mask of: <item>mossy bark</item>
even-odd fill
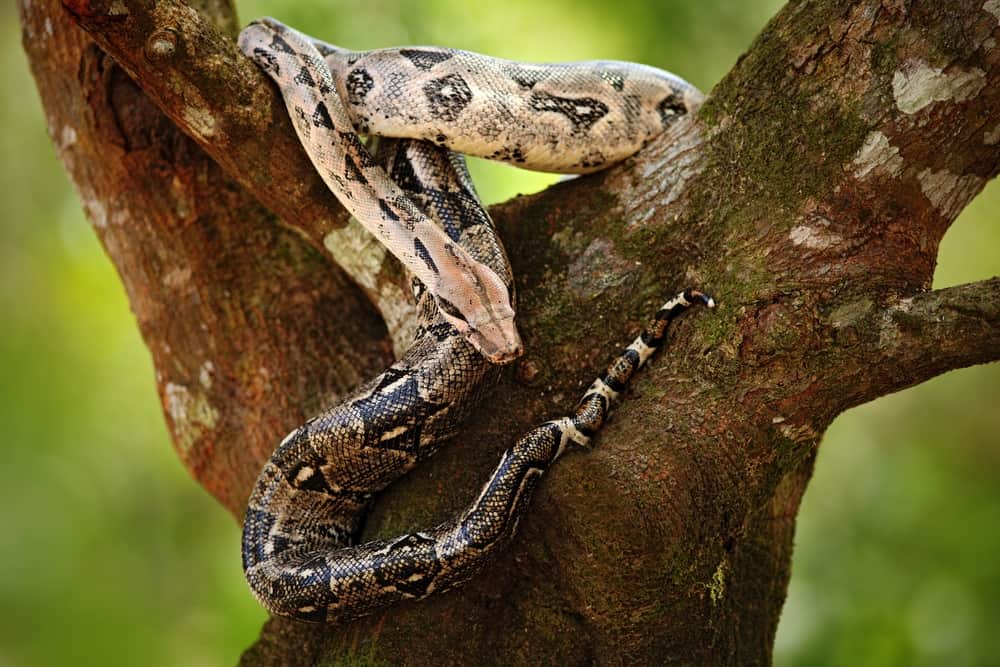
[[[383,536],[439,520],[471,498],[512,434],[568,409],[592,374],[663,298],[684,285],[712,290],[721,307],[682,320],[664,356],[639,380],[592,452],[566,458],[550,473],[513,548],[486,574],[462,590],[346,626],[317,628],[275,618],[243,659],[248,664],[668,664],[767,663],[788,580],[795,517],[823,431],[841,411],[950,369],[1000,358],[1000,280],[928,293],[939,240],[957,213],[1000,168],[1000,29],[995,3],[872,1],[791,3],[769,24],[700,110],[623,165],[493,209],[515,263],[527,356],[456,442],[379,498],[365,537]],[[153,107],[55,3],[21,3],[27,45],[56,145],[125,284],[157,367],[161,395],[178,451],[193,475],[238,517],[258,468],[281,433],[385,363],[389,346],[367,302],[321,252],[323,234],[345,219],[309,174],[296,149],[270,89],[234,53],[229,8],[211,8],[219,29],[172,2],[66,3],[73,15],[210,158]],[[250,195],[257,195],[303,235],[287,233]],[[250,139],[264,118],[274,143]],[[76,133],[71,146],[61,139],[67,125]]]

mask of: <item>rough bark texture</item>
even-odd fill
[[[50,136],[76,187],[92,225],[123,280],[144,339],[152,354],[165,415],[179,455],[194,477],[235,514],[246,499],[258,467],[282,435],[308,415],[383,366],[390,351],[378,315],[338,269],[298,235],[275,224],[275,218],[172,123],[113,61],[86,36],[58,3],[23,2],[21,6],[25,46],[44,105]],[[233,24],[231,7],[207,7]]]
[[[244,658],[247,664],[409,663],[620,664],[746,664],[767,662],[787,585],[795,517],[821,435],[837,413],[950,369],[1000,358],[1000,280],[928,293],[939,241],[957,213],[1000,168],[1000,11],[998,2],[855,2],[792,2],[770,23],[693,119],[683,122],[624,165],[494,208],[518,275],[520,324],[533,373],[513,373],[463,436],[380,498],[365,537],[384,536],[440,519],[470,499],[512,434],[567,408],[597,367],[663,297],[681,285],[703,285],[722,303],[716,314],[701,312],[679,324],[668,353],[641,380],[591,453],[562,460],[546,481],[514,547],[490,573],[460,591],[335,629],[273,619]],[[271,89],[235,52],[229,8],[209,6],[203,16],[171,2],[68,3],[76,20],[141,83],[142,89],[212,157],[180,134],[53,2],[21,2],[27,46],[55,142],[102,241],[122,275],[158,372],[160,392],[178,451],[194,476],[237,516],[262,461],[283,432],[385,362],[389,345],[367,303],[318,249],[342,216],[306,169]],[[285,231],[248,194],[256,195],[310,240]]]

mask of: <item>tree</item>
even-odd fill
[[[750,663],[768,660],[788,578],[795,515],[824,429],[843,410],[958,367],[1000,358],[1000,280],[928,292],[939,240],[960,210],[1000,168],[1000,6],[995,2],[859,2],[792,2],[772,21],[700,110],[622,166],[493,208],[518,274],[520,325],[529,352],[460,439],[388,493],[367,524],[366,537],[384,536],[438,519],[468,501],[511,434],[564,409],[606,355],[674,286],[695,283],[711,288],[722,307],[681,323],[666,360],[647,373],[591,454],[562,461],[544,485],[512,553],[464,590],[348,626],[320,628],[274,619],[245,661],[310,663],[341,658],[455,662],[498,655],[523,663],[649,662]],[[97,0],[19,3],[28,51],[55,143],[107,252],[119,270],[157,370],[160,395],[179,456],[198,481],[237,517],[263,460],[285,432],[387,363],[409,313],[399,276],[368,248],[351,261],[338,252],[353,238],[343,213],[302,155],[275,91],[235,47],[236,18],[228,4]],[[387,312],[388,331],[371,303]]]

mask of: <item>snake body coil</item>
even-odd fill
[[[542,474],[569,446],[585,446],[603,423],[616,395],[663,341],[668,323],[693,303],[713,304],[709,297],[691,289],[668,301],[643,333],[593,383],[572,415],[536,426],[507,450],[475,501],[458,516],[430,530],[357,545],[360,524],[373,496],[436,450],[497,380],[499,369],[486,361],[507,362],[521,352],[513,317],[513,282],[505,254],[456,149],[541,169],[579,173],[597,169],[631,154],[697,101],[697,92],[679,79],[655,69],[626,63],[527,65],[462,52],[427,47],[355,53],[317,42],[270,19],[250,25],[240,36],[240,47],[278,83],[299,137],[325,181],[353,215],[389,247],[412,273],[420,320],[416,339],[399,361],[335,407],[303,424],[283,440],[261,473],[249,500],[243,535],[243,565],[253,593],[271,612],[313,621],[337,622],[361,616],[403,599],[420,599],[468,580],[510,539]],[[357,137],[357,131],[390,137],[373,158]]]

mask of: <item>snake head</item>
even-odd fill
[[[523,351],[523,347],[514,322],[513,311],[509,318],[493,320],[481,324],[476,328],[471,327],[466,331],[462,332],[463,336],[482,354],[492,363],[501,365],[509,363],[520,357]]]
[[[483,265],[479,265],[470,280],[459,284],[440,281],[434,297],[442,316],[478,351],[492,363],[503,364],[511,362],[522,354],[523,348],[514,320],[515,313],[511,305],[511,297],[506,285],[496,274]]]

